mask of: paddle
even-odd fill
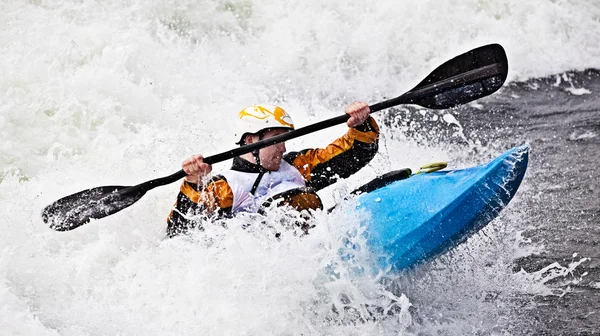
[[[369,106],[372,113],[401,104],[414,104],[433,109],[446,109],[484,97],[498,90],[503,84],[507,76],[508,66],[506,55],[503,48],[497,44],[490,44],[462,54],[446,62],[437,68],[413,89],[400,96]],[[46,207],[42,213],[43,220],[53,229],[59,231],[69,231],[87,223],[92,219],[99,219],[115,213],[135,203],[148,191],[156,187],[172,183],[186,176],[185,171],[181,170],[171,175],[152,180],[133,186],[103,186],[82,191],[60,199]],[[350,116],[345,114],[340,116],[319,122],[293,131],[204,158],[204,162],[211,164],[227,160],[240,155],[281,142],[295,138],[336,125],[345,123]]]

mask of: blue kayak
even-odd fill
[[[362,195],[358,197],[359,207],[367,211],[371,218],[366,224],[367,244],[379,258],[379,265],[383,268],[391,267],[393,271],[405,269],[427,260],[458,244],[493,220],[512,198],[520,185],[527,168],[529,145],[522,145],[509,150],[487,164],[465,169],[417,174]]]

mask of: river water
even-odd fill
[[[546,77],[511,83],[494,96],[483,99],[469,106],[463,106],[453,111],[458,122],[448,127],[427,113],[420,114],[413,109],[396,111],[402,121],[407,113],[419,118],[412,118],[404,133],[424,144],[438,143],[455,144],[471,155],[486,155],[491,148],[499,150],[523,143],[529,143],[531,148],[527,179],[519,191],[519,195],[512,205],[523,209],[510,208],[486,230],[498,230],[506,234],[518,234],[516,254],[526,251],[525,255],[515,255],[510,262],[513,274],[527,277],[545,285],[544,294],[513,288],[514,282],[480,293],[486,306],[491,303],[504,305],[508,303],[509,322],[500,322],[498,328],[512,334],[547,334],[554,335],[597,334],[600,330],[600,320],[597,315],[600,310],[600,264],[598,260],[600,239],[600,177],[596,169],[600,161],[600,96],[594,93],[600,91],[600,71],[589,69],[576,72],[571,71]],[[451,305],[450,311],[464,319],[474,312]],[[455,295],[473,296],[472,287],[457,286],[465,291]],[[492,258],[506,256],[500,251],[491,250]],[[437,281],[445,281],[446,266],[442,266],[444,270]],[[397,124],[397,118],[391,118],[389,124]],[[412,278],[399,289],[411,285]],[[449,259],[457,257],[450,253]],[[493,269],[497,265],[487,264]]]
[[[598,1],[459,1],[327,1],[280,2],[255,0],[221,1],[2,1],[0,7],[0,214],[0,334],[5,335],[265,335],[465,335],[584,335],[600,333],[600,179],[596,167],[600,162],[600,8]],[[102,185],[131,185],[175,172],[184,158],[194,153],[213,154],[232,148],[229,120],[242,107],[258,102],[278,103],[288,110],[300,126],[341,114],[343,104],[359,99],[372,103],[407,91],[444,60],[486,43],[501,43],[507,51],[510,71],[507,85],[493,96],[444,112],[402,106],[375,115],[382,127],[381,151],[370,165],[357,174],[323,191],[325,205],[332,205],[348,191],[381,173],[404,167],[415,168],[432,161],[448,161],[453,169],[483,163],[516,144],[531,144],[529,170],[515,198],[496,220],[459,247],[411,271],[382,277],[356,271],[336,253],[345,243],[345,232],[354,232],[356,247],[364,243],[358,231],[362,215],[351,209],[315,217],[317,226],[307,238],[287,232],[277,241],[268,227],[279,225],[276,213],[267,218],[267,228],[255,217],[239,218],[187,238],[164,240],[165,220],[177,192],[177,184],[153,190],[129,209],[69,232],[53,232],[41,221],[40,212],[46,205],[67,194]],[[323,145],[344,132],[343,126],[288,142],[290,150]],[[368,260],[368,251],[361,248],[356,261]],[[328,277],[333,267],[338,277]]]

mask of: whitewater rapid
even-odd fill
[[[4,335],[265,335],[338,335],[395,334],[442,331],[453,334],[493,329],[511,318],[511,308],[486,305],[484,297],[498,288],[535,293],[548,291],[538,276],[511,272],[513,259],[540,249],[524,239],[510,225],[527,215],[518,198],[499,220],[509,225],[490,227],[457,250],[398,282],[405,286],[397,291],[384,287],[381,276],[355,270],[368,267],[368,251],[361,249],[354,266],[343,262],[337,254],[349,232],[359,247],[363,243],[358,228],[363,216],[348,205],[345,211],[316,217],[316,229],[306,238],[287,232],[279,242],[256,218],[236,218],[226,228],[216,225],[192,237],[164,240],[166,219],[179,188],[177,183],[151,191],[129,209],[69,232],[53,232],[41,221],[41,209],[61,197],[94,186],[135,184],[175,172],[190,154],[214,154],[233,148],[230,123],[234,113],[253,103],[279,103],[302,126],[341,114],[345,104],[358,100],[372,103],[406,92],[443,61],[487,43],[501,43],[509,54],[509,82],[574,70],[600,67],[600,6],[595,1],[473,1],[307,1],[285,2],[253,0],[213,1],[84,1],[2,0],[0,4],[0,299],[0,333]],[[434,161],[450,161],[452,169],[480,163],[499,153],[476,142],[465,144],[421,144],[403,134],[411,129],[410,115],[400,128],[383,128],[379,155],[360,173],[325,190],[322,195],[327,207],[336,203],[346,192],[377,175],[403,167],[415,168]],[[326,145],[346,130],[339,126],[288,142],[289,150]],[[462,137],[460,124],[450,112],[421,111],[424,116]],[[394,314],[371,317],[367,307],[380,307]],[[274,215],[266,221],[272,226],[280,225]],[[386,113],[374,115],[382,126]],[[228,167],[228,162],[215,165],[215,171]],[[459,313],[449,308],[461,301]],[[474,147],[482,156],[472,157]],[[241,227],[248,223],[254,224],[250,230]]]

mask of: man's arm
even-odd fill
[[[343,136],[324,148],[316,149],[308,149],[298,152],[292,152],[283,157],[287,162],[295,166],[302,174],[307,181],[307,185],[317,190],[324,188],[337,181],[338,178],[346,178],[355,173],[369,163],[378,151],[379,126],[371,116],[366,121],[352,128]]]
[[[208,217],[215,216],[219,217],[226,216],[230,213],[233,203],[233,193],[226,180],[223,176],[219,175],[212,178],[211,182],[200,188],[195,184],[191,183],[186,180],[182,183],[177,199],[167,219],[167,236],[172,237],[186,232],[195,227],[195,221],[199,215]]]

